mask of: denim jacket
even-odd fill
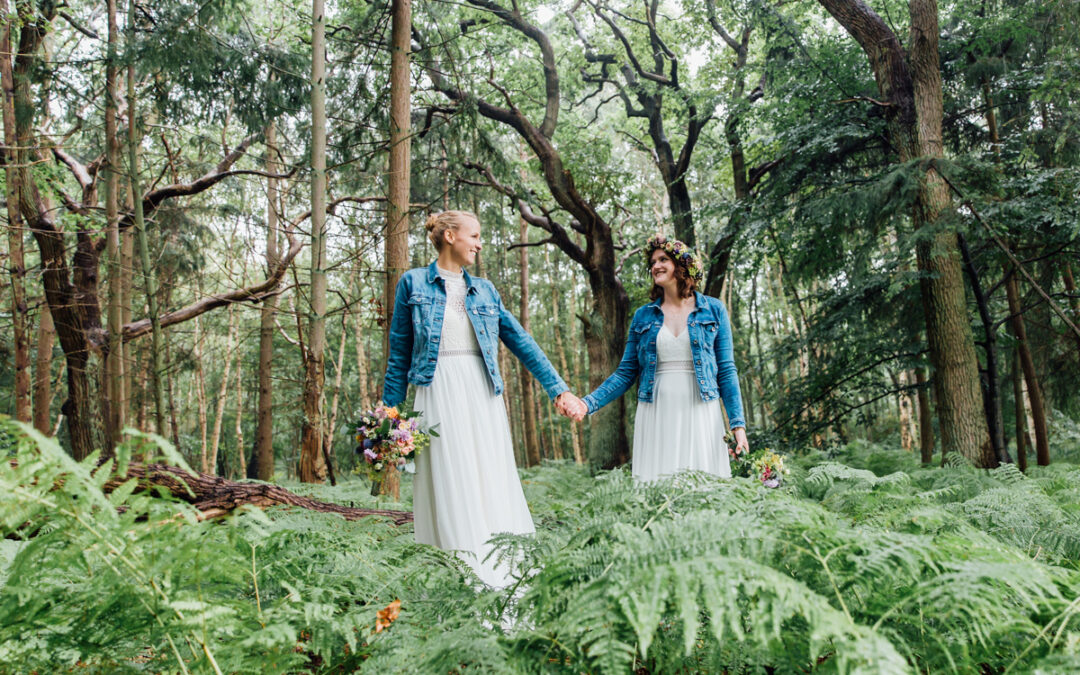
[[[689,315],[687,321],[696,378],[701,399],[707,402],[721,396],[732,428],[745,427],[737,370],[733,358],[733,341],[727,312],[720,300],[695,292],[696,308]],[[589,414],[593,413],[625,393],[640,376],[641,380],[638,391],[638,401],[652,402],[656,377],[656,340],[664,319],[661,307],[662,298],[639,308],[632,320],[623,357],[615,372],[590,394],[583,399],[588,406]]]
[[[434,262],[426,268],[416,268],[404,273],[397,286],[389,339],[389,353],[384,383],[383,400],[386,405],[397,405],[405,399],[408,384],[430,385],[436,369],[446,298],[444,282]],[[503,386],[498,367],[498,343],[500,339],[537,379],[552,399],[569,389],[538,345],[503,304],[493,284],[486,279],[475,278],[464,272],[466,312],[475,332],[495,395],[502,394]]]

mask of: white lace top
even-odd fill
[[[686,328],[676,337],[665,324],[659,331],[656,344],[657,356],[657,373],[670,372],[694,372],[693,359],[688,329]]]
[[[447,296],[440,342],[439,356],[470,355],[480,355],[481,351],[472,325],[467,315],[465,305],[466,286],[463,273],[454,273],[440,268],[437,273],[443,278]]]

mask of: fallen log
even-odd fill
[[[238,482],[203,473],[188,473],[181,469],[170,465],[131,463],[125,477],[111,478],[103,487],[107,493],[133,477],[139,481],[139,491],[160,487],[176,498],[194,505],[202,514],[203,519],[220,517],[243,505],[265,508],[275,506],[292,506],[325,513],[335,513],[348,520],[357,520],[364,517],[375,516],[387,517],[398,526],[413,521],[413,513],[408,511],[356,508],[316,500],[293,493],[279,486],[258,482]]]

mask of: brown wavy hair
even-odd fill
[[[696,289],[697,284],[690,274],[688,268],[685,263],[679,260],[660,247],[653,247],[648,253],[646,260],[646,270],[651,272],[653,261],[652,257],[655,251],[662,251],[674,264],[674,275],[676,279],[679,298],[689,298]],[[664,288],[654,283],[650,292],[650,299],[656,301],[664,296]]]

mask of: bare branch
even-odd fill
[[[100,40],[100,36],[91,29],[85,27],[67,12],[61,10],[56,13],[68,22],[75,30],[92,39]]]
[[[547,237],[549,238],[533,242],[519,242],[507,246],[506,250],[509,251],[519,248],[538,247],[553,243],[554,243],[554,237]]]

